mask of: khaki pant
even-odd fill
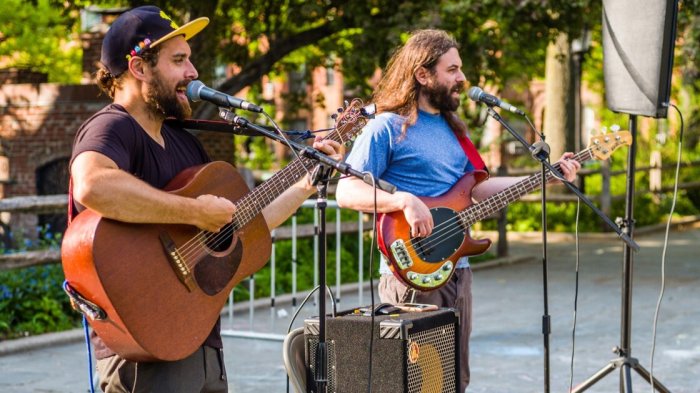
[[[411,302],[436,305],[440,307],[447,307],[456,309],[460,315],[460,352],[459,356],[460,368],[459,378],[460,382],[459,392],[464,392],[469,383],[470,378],[469,363],[469,340],[472,328],[472,272],[470,268],[457,269],[448,283],[439,289],[431,291],[415,291],[416,295],[414,300],[410,299],[415,292],[391,274],[383,274],[380,279],[379,286],[379,295],[382,302],[393,304]]]
[[[224,366],[222,350],[206,346],[202,346],[190,356],[182,360],[171,362],[132,362],[115,355],[97,361],[97,370],[99,374],[101,389],[107,393],[228,393],[228,386]]]

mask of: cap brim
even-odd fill
[[[183,25],[177,29],[155,41],[156,42],[151,43],[150,47],[153,47],[173,37],[180,35],[184,35],[185,40],[189,40],[189,39],[197,34],[207,26],[209,22],[209,18],[205,17],[201,17]]]

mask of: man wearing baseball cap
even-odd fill
[[[206,194],[193,198],[176,195],[162,190],[174,176],[187,168],[211,161],[195,137],[183,129],[164,123],[167,117],[188,118],[192,111],[186,95],[186,86],[199,75],[190,59],[191,52],[187,40],[206,27],[209,19],[201,17],[179,27],[158,7],[144,6],[125,12],[114,22],[104,38],[101,57],[101,67],[97,74],[98,86],[114,100],[86,121],[77,132],[70,165],[72,187],[70,208],[77,212],[90,208],[103,217],[130,223],[188,224],[208,232],[217,232],[232,219],[236,206],[228,199]],[[101,388],[107,392],[228,392],[218,320],[211,333],[197,351],[184,359],[171,362],[133,362],[121,357],[113,351],[97,336],[93,335]],[[305,178],[291,187],[262,211],[269,229],[279,226],[315,190]],[[313,146],[339,160],[339,146],[336,142],[316,140]]]

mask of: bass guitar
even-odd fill
[[[287,189],[303,177],[317,163],[301,156],[269,179],[251,191],[232,165],[218,161],[187,169],[173,178],[165,190],[178,195],[193,198],[203,194],[210,194],[230,199],[237,207],[232,222],[217,233],[204,232],[193,226],[162,224],[134,224],[108,219],[91,210],[86,210],[77,215],[65,233],[62,248],[62,264],[69,289],[100,311],[90,317],[90,325],[108,347],[124,358],[134,361],[172,361],[188,357],[202,344],[213,328],[232,288],[264,266],[271,254],[271,237],[261,211]],[[325,138],[344,143],[356,136],[365,124],[370,113],[374,113],[373,107],[362,107],[360,100],[354,100],[336,119],[336,126]]]
[[[541,174],[536,174],[526,178],[478,203],[472,204],[472,189],[489,177],[485,171],[475,171],[464,176],[446,193],[437,197],[419,197],[430,209],[434,223],[433,231],[429,237],[413,237],[402,210],[381,215],[378,219],[378,247],[389,262],[389,266],[396,277],[410,287],[420,290],[432,290],[443,286],[453,274],[457,260],[464,256],[472,256],[484,253],[491,246],[491,239],[472,239],[468,230],[473,224],[490,216],[525,195],[541,187]],[[588,148],[575,155],[574,159],[582,163],[592,158],[607,159],[618,147],[631,144],[631,137],[628,131],[619,131],[615,133],[592,137]],[[548,170],[546,176],[548,182],[555,176]],[[559,169],[558,163],[555,168]]]

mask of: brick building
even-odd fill
[[[90,24],[82,24],[85,32],[81,34],[83,50],[83,71],[80,85],[61,85],[47,82],[46,75],[24,70],[0,70],[0,198],[34,195],[66,194],[68,189],[68,165],[74,136],[80,125],[94,113],[110,102],[110,98],[100,93],[92,78],[96,70],[100,54],[102,38],[110,22],[125,9],[94,10],[87,14]],[[335,68],[321,68],[313,71],[311,84],[291,77],[285,82],[269,82],[263,78],[265,99],[274,103],[278,110],[274,117],[278,120],[283,119],[284,107],[283,95],[291,89],[301,90],[307,95],[309,106],[313,108],[287,117],[292,119],[292,127],[303,129],[317,129],[329,127],[331,114],[342,104],[343,96],[342,76]],[[41,215],[16,213],[0,215],[0,238],[7,238],[7,230],[22,232],[25,237],[33,238],[36,234],[36,227],[48,224],[52,224],[52,230],[61,231],[65,228],[65,215]],[[213,160],[233,162],[236,148],[233,136],[214,132],[199,132],[198,137]],[[280,159],[286,152],[284,146],[271,146]]]

